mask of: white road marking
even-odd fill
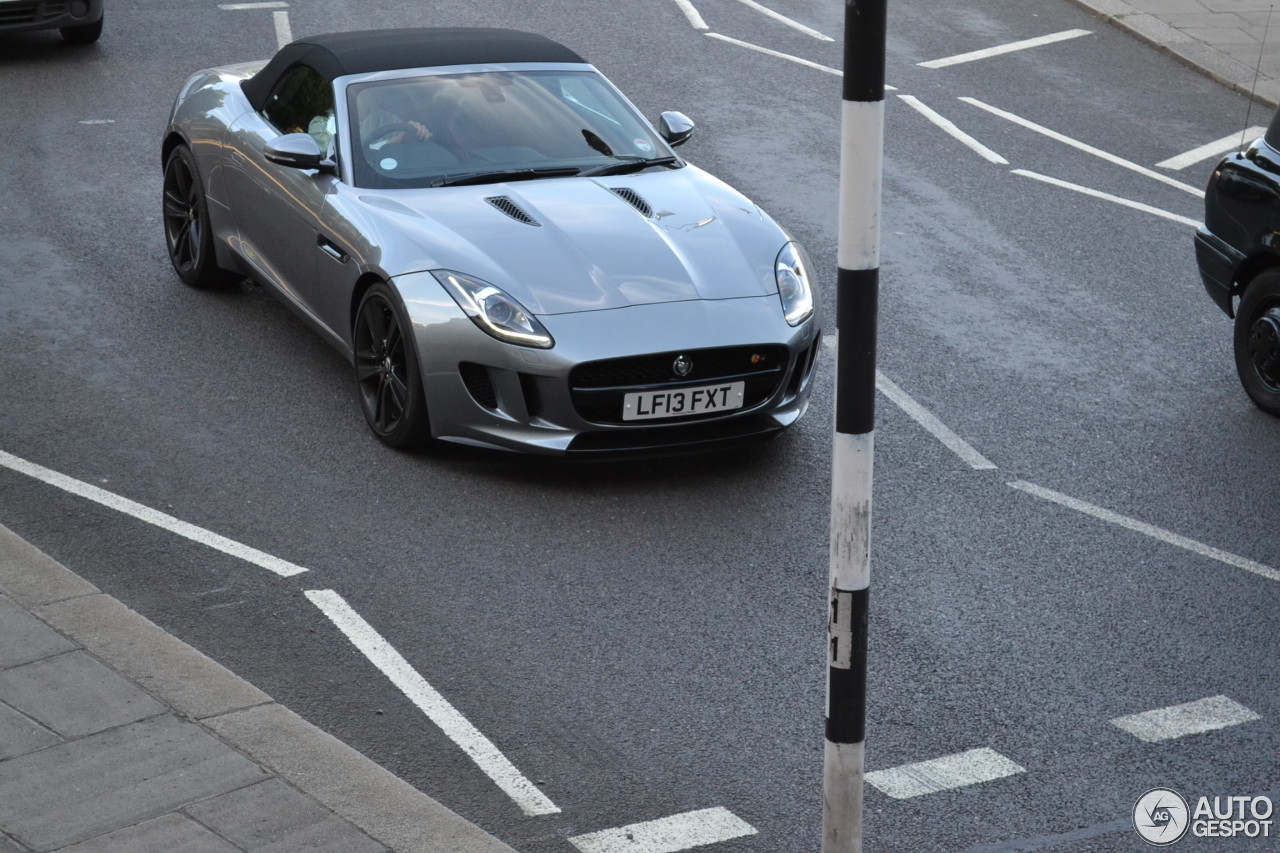
[[[1266,128],[1259,126],[1249,128],[1242,133],[1235,133],[1160,162],[1157,167],[1176,171],[1210,159],[1214,159],[1243,148],[1251,141],[1265,134]]]
[[[876,377],[876,385],[877,389],[938,440],[975,470],[985,470],[996,469],[995,465],[983,456],[883,374],[877,370]]]
[[[777,51],[716,33],[706,33],[707,36],[770,56],[776,57],[831,74],[838,77],[843,77],[843,72],[839,69],[832,68],[812,61]],[[896,87],[885,85],[886,91],[896,91]]]
[[[977,99],[969,97],[959,97],[961,101],[972,105],[1033,131],[1119,166],[1123,167],[1201,198],[1205,197],[1203,190],[1178,181],[1170,177],[1069,137],[1016,115],[987,104]]]
[[[1261,719],[1261,715],[1225,696],[1220,695],[1183,704],[1113,719],[1110,723],[1146,742],[1155,743],[1216,730]]]
[[[233,11],[287,8],[289,3],[283,2],[248,2],[244,3],[218,4],[220,9]]]
[[[1232,554],[1160,528],[1036,485],[1025,481],[1008,482],[1011,487],[1109,523],[1117,525],[1208,558],[1258,575],[1273,581],[1280,581],[1280,571],[1260,563]]]
[[[213,549],[248,562],[285,577],[303,573],[309,570],[204,529],[97,487],[0,451],[0,466],[31,477],[59,489],[94,502]]]
[[[519,772],[501,752],[420,675],[414,670],[404,658],[333,590],[313,590],[305,592],[306,597],[322,611],[374,665],[381,671],[494,781],[529,816],[558,813],[560,809]]]
[[[709,37],[740,46],[763,54],[783,59],[808,67],[841,77],[844,75],[841,70],[822,65],[818,63],[788,54],[783,53],[716,33],[705,33]]]
[[[757,834],[757,830],[724,808],[711,808],[617,828],[572,837],[567,840],[584,853],[675,853],[697,847]]]
[[[816,30],[799,23],[753,0],[738,0],[743,4],[767,16],[818,40],[831,42],[832,38]]]
[[[958,754],[866,774],[866,782],[894,799],[905,799],[991,781],[1026,772],[1024,768],[990,748],[979,748]]]
[[[288,11],[275,11],[273,16],[277,39],[278,47],[283,47],[287,44],[293,41]]]
[[[921,67],[936,69],[988,58],[1072,39],[1091,34],[1088,30],[1074,29],[1043,36],[935,60],[918,63]]]
[[[111,124],[115,123],[115,120],[109,119],[91,119],[89,120],[80,120],[78,123],[85,125],[98,125]]]
[[[1008,165],[1008,161],[966,133],[962,131],[953,123],[911,95],[899,95],[898,97],[919,112],[936,125],[988,161],[1000,165]]]
[[[1015,169],[1011,173],[1026,177],[1093,197],[1105,200],[1127,207],[1161,217],[1193,227],[1198,227],[1201,223],[1196,220],[1176,214],[1145,204],[1106,193],[1083,186],[1022,169]]]
[[[704,30],[709,28],[702,16],[689,0],[675,0],[675,2],[695,29]]]

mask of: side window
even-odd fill
[[[281,133],[305,132],[311,134],[324,153],[329,154],[334,133],[334,100],[332,88],[327,80],[314,69],[305,65],[297,65],[285,73],[269,96],[262,110],[263,117]]]
[[[1278,109],[1271,122],[1265,137],[1268,144],[1273,148],[1280,152],[1280,111]]]

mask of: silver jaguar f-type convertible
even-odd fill
[[[379,439],[398,448],[434,439],[545,454],[669,450],[768,437],[793,424],[806,409],[820,345],[819,313],[808,259],[800,246],[752,201],[674,154],[694,125],[680,113],[664,113],[655,130],[611,83],[575,52],[542,36],[495,29],[404,29],[323,35],[292,42],[269,61],[204,70],[188,80],[178,94],[163,139],[163,218],[169,254],[181,280],[198,287],[249,276],[281,299],[351,360],[366,419]]]

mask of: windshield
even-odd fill
[[[488,175],[494,180],[571,175],[621,164],[671,157],[669,149],[606,80],[594,71],[513,71],[505,70],[365,82],[347,87],[347,100],[353,144],[355,185],[373,188],[407,188],[483,182]]]

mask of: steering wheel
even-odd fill
[[[398,133],[405,133],[407,139],[416,141],[418,137],[418,129],[409,123],[401,122],[384,125],[375,131],[372,138],[364,140],[365,147],[370,147],[394,136]]]

